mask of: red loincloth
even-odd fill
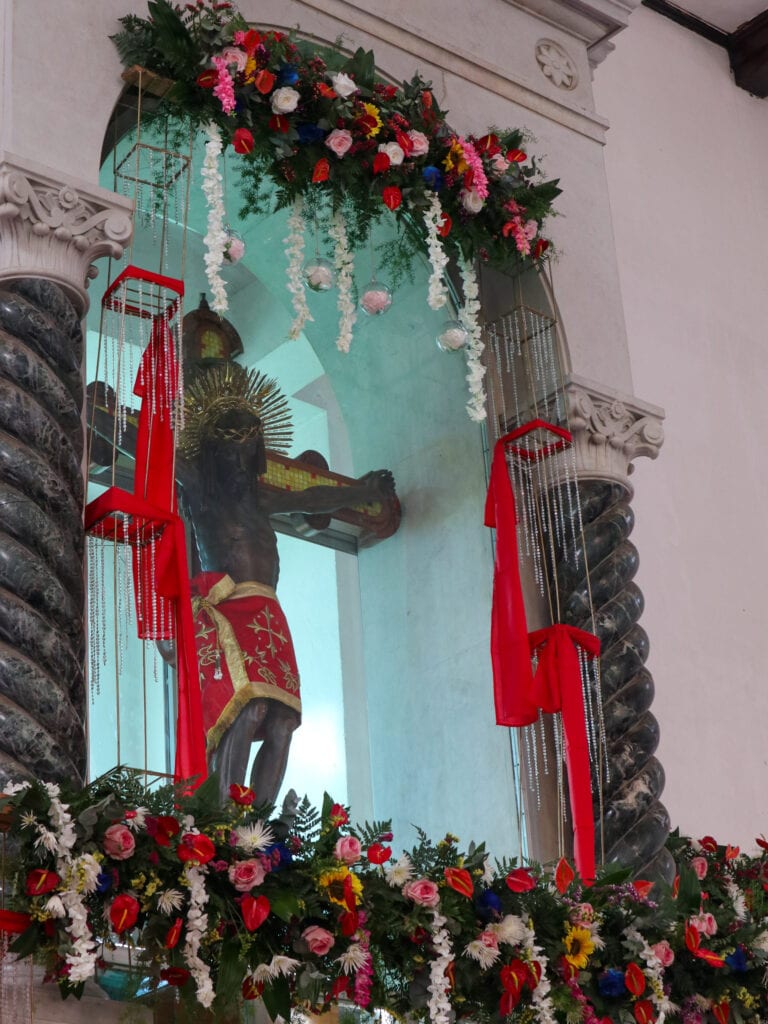
[[[209,754],[216,749],[223,735],[249,700],[261,698],[274,699],[301,713],[299,677],[292,641],[286,619],[272,588],[256,582],[235,583],[225,573],[200,573],[191,582],[195,620],[195,635],[202,693],[203,719]]]

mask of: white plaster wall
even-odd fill
[[[764,738],[768,712],[766,637],[768,537],[765,526],[768,419],[766,350],[768,214],[764,169],[768,166],[768,101],[758,100],[732,85],[725,51],[641,7],[617,41],[615,54],[595,73],[596,106],[610,121],[606,159],[633,374],[637,396],[666,407],[666,441],[657,463],[639,460],[634,478],[637,525],[633,538],[640,551],[639,583],[647,606],[641,622],[651,638],[650,667],[658,690],[653,710],[661,724],[660,758],[668,775],[663,799],[675,824],[696,835],[709,834],[747,847],[766,826],[768,767]]]

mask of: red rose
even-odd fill
[[[389,170],[391,163],[389,156],[383,152],[377,152],[373,160],[373,174],[381,174]]]
[[[377,842],[372,844],[367,851],[367,857],[370,863],[379,865],[384,863],[391,858],[392,851],[390,847]]]
[[[173,949],[178,943],[181,933],[183,925],[182,918],[176,918],[174,923],[168,931],[166,935],[164,944],[167,949]]]
[[[26,893],[31,896],[37,896],[49,893],[55,889],[60,883],[60,877],[54,872],[43,869],[34,869],[28,873],[26,883]]]
[[[138,901],[133,897],[127,894],[121,894],[114,899],[110,907],[109,916],[113,929],[117,934],[121,934],[125,931],[131,929],[136,923],[140,909]]]
[[[234,133],[232,141],[233,147],[238,154],[248,154],[254,149],[254,138],[251,132],[246,128],[240,127]],[[236,799],[235,802],[242,804],[248,804],[253,803],[254,797],[253,791],[246,787],[234,785],[230,787],[230,796],[235,799],[231,792],[236,789],[242,791],[243,795],[250,793],[250,800],[244,799]]]
[[[171,966],[161,970],[160,975],[161,979],[174,986],[181,987],[186,983],[190,976],[190,972],[184,968],[179,966]]]
[[[474,887],[471,876],[465,869],[448,867],[444,869],[444,874],[447,884],[458,893],[468,898],[472,897],[474,891]]]
[[[268,900],[265,896],[261,895],[255,898],[249,895],[245,895],[240,902],[244,924],[248,931],[256,931],[269,915],[270,911],[270,904]]]
[[[216,852],[214,844],[210,838],[200,833],[186,833],[181,839],[177,851],[179,859],[183,862],[190,862],[197,865],[201,865],[208,862],[214,857]]]
[[[401,205],[402,199],[402,194],[400,189],[395,186],[389,186],[383,189],[382,197],[383,201],[388,208],[393,211]]]
[[[536,879],[532,877],[528,869],[524,868],[516,868],[509,872],[506,878],[506,883],[510,890],[517,893],[522,893],[530,891],[536,887]]]
[[[328,159],[324,158],[320,158],[316,163],[313,171],[312,178],[312,183],[320,183],[328,180],[330,169],[330,165]]]

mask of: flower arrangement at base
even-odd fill
[[[428,302],[439,309],[448,298],[442,275],[450,257],[464,263],[487,262],[500,267],[535,265],[546,257],[550,243],[541,231],[559,191],[557,181],[544,181],[534,158],[527,156],[523,131],[491,128],[479,135],[462,135],[451,127],[428,82],[417,76],[398,86],[376,77],[374,55],[359,48],[351,57],[332,46],[321,47],[277,31],[251,28],[232,3],[201,0],[181,6],[165,0],[148,0],[149,19],[130,14],[120,19],[121,30],[112,37],[124,64],[142,66],[175,82],[153,116],[182,118],[231,145],[241,157],[243,217],[274,200],[277,208],[304,207],[317,223],[332,224],[343,214],[346,249],[354,251],[367,241],[373,224],[392,215],[400,229],[398,245],[388,251],[390,282],[405,276],[415,252],[421,252],[431,264]],[[339,348],[348,350],[353,318],[342,301]],[[477,419],[482,388],[476,377],[471,407]],[[220,244],[214,232],[213,274],[221,264]],[[289,286],[294,297],[303,280],[293,271]],[[464,309],[461,320],[476,316]],[[223,313],[227,298],[218,296]]]
[[[14,912],[28,914],[28,927],[11,945],[12,952],[40,957],[64,993],[78,995],[95,970],[101,945],[119,942],[134,946],[150,986],[177,985],[181,998],[218,1010],[238,1001],[262,999],[270,1015],[288,1017],[292,1006],[318,1013],[340,1000],[438,1024],[454,1020],[626,1024],[679,1020],[684,1024],[758,1022],[768,1015],[766,968],[768,964],[768,841],[756,857],[706,838],[697,843],[674,835],[669,845],[679,867],[674,886],[627,880],[626,872],[609,868],[587,889],[564,860],[551,870],[506,859],[492,864],[482,844],[462,852],[452,834],[435,843],[418,829],[415,848],[397,857],[387,822],[351,826],[347,810],[327,796],[320,814],[303,801],[294,816],[270,817],[245,786],[231,786],[228,804],[219,806],[215,780],[188,796],[172,789],[144,790],[136,773],[118,769],[79,792],[66,796],[58,786],[36,782],[15,787],[0,802],[18,849],[13,875],[4,881]]]

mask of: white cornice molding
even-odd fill
[[[45,277],[61,285],[82,313],[88,308],[87,281],[98,273],[92,261],[105,256],[120,258],[132,236],[132,203],[125,198],[86,182],[62,176],[51,168],[0,150],[0,279],[21,276]]]
[[[509,4],[531,13],[544,22],[581,40],[586,47],[591,65],[596,66],[605,58],[612,48],[612,38],[627,26],[631,14],[640,4],[642,0],[504,0]]]

